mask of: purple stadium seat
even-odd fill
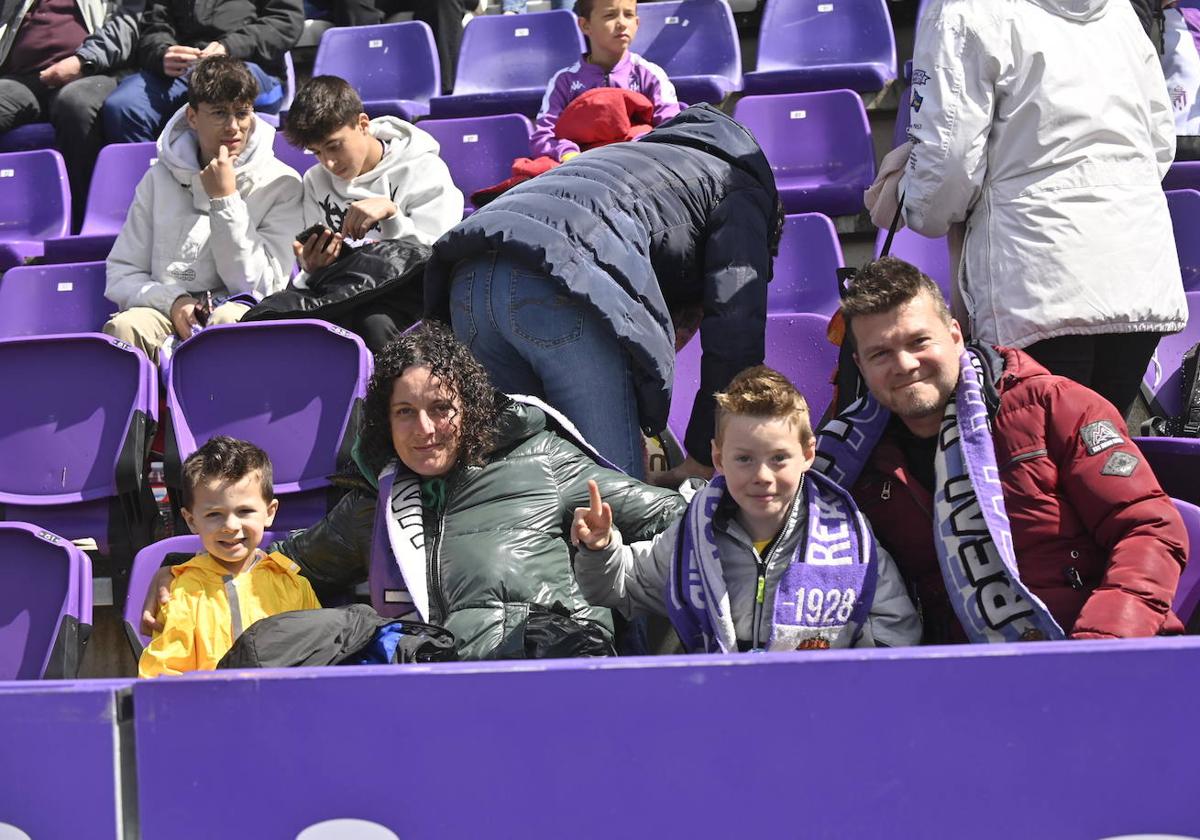
[[[949,252],[946,237],[932,239],[916,233],[907,227],[898,229],[889,254],[914,265],[936,282],[949,302],[953,283],[953,273],[950,267]],[[879,256],[887,235],[887,230],[881,228],[876,235],[875,254]]]
[[[178,489],[182,461],[211,437],[222,433],[253,442],[265,449],[272,459],[275,491],[281,503],[275,526],[281,529],[308,527],[327,513],[332,491],[329,476],[347,464],[356,429],[357,414],[371,369],[371,357],[360,338],[321,320],[293,320],[210,326],[177,348],[168,369],[166,398],[171,420],[164,462],[167,486]],[[250,358],[270,364],[261,373],[242,375]]]
[[[1166,195],[1171,215],[1177,251],[1185,290],[1200,291],[1200,191],[1193,189],[1168,191]]]
[[[896,77],[896,46],[886,0],[767,0],[760,29],[756,70],[745,75],[745,92],[753,94],[811,91],[844,88],[862,92],[879,90]]]
[[[117,310],[116,305],[104,297],[106,274],[104,261],[58,265],[13,267],[0,278],[0,338],[19,336],[93,332],[99,332],[105,323]]]
[[[31,123],[13,129],[0,135],[0,153],[23,151],[54,148],[56,141],[55,131],[51,123]]]
[[[0,680],[76,677],[92,624],[92,587],[91,564],[86,554],[68,541],[37,526],[23,522],[0,523]]]
[[[762,147],[774,171],[781,198],[788,213],[821,212],[831,215],[857,214],[863,207],[863,193],[875,178],[875,154],[866,112],[861,99],[851,91],[839,91],[744,97],[735,106],[734,117],[749,129]]]
[[[291,145],[287,140],[282,132],[278,132],[275,136],[273,147],[276,158],[292,168],[302,177],[309,168],[318,162],[315,155]]]
[[[831,315],[839,306],[836,270],[843,265],[843,255],[834,226],[828,217],[818,213],[792,215],[786,218],[778,255],[774,263],[774,276],[768,287],[768,312],[773,314],[810,312]]]
[[[807,400],[814,429],[832,400],[832,386],[829,380],[837,362],[838,349],[825,338],[829,317],[810,313],[768,314],[766,330],[765,364],[788,377]],[[697,335],[677,356],[668,427],[679,441],[683,441],[700,380],[701,352],[700,340]]]
[[[12,338],[0,340],[0,392],[10,395],[0,416],[0,520],[36,522],[48,530],[71,540],[93,538],[102,554],[114,546],[131,554],[145,542],[157,511],[142,467],[158,414],[156,371],[141,352],[109,336],[90,334]]]
[[[1150,391],[1161,409],[1169,416],[1176,416],[1182,411],[1181,378],[1181,365],[1183,355],[1200,340],[1200,290],[1186,293],[1189,312],[1189,320],[1187,326],[1182,332],[1166,336],[1160,342],[1144,376],[1144,384]]]
[[[0,154],[0,245],[7,246],[8,260],[0,260],[0,272],[22,260],[43,255],[43,240],[68,234],[71,213],[70,192],[63,159],[57,151],[50,149]]]
[[[458,62],[454,93],[449,96],[436,96],[430,101],[431,115],[437,119],[517,112],[533,118],[538,111],[551,78],[557,71],[578,61],[586,48],[574,13],[564,10],[519,15],[476,16],[465,28]]]
[[[1180,579],[1172,606],[1173,610],[1186,625],[1200,604],[1200,506],[1174,498],[1175,504],[1184,522],[1189,537],[1189,558]]]
[[[424,22],[411,21],[399,23],[351,27],[335,27],[322,34],[312,74],[341,76],[357,89],[370,116],[394,115],[410,121],[429,113],[430,99],[441,92],[441,79],[438,58],[431,29]]]
[[[44,245],[44,256],[47,263],[74,263],[105,260],[124,223],[129,208],[133,201],[137,185],[156,159],[156,145],[153,141],[124,144],[109,144],[100,151],[93,173],[80,234],[47,240]]]
[[[1182,410],[1181,364],[1183,355],[1200,340],[1200,291],[1187,292],[1189,315],[1188,325],[1181,333],[1165,336],[1160,342],[1143,378],[1143,385],[1152,397],[1151,415],[1177,417]],[[1164,489],[1170,496],[1200,505],[1200,485],[1195,478],[1200,466],[1200,438],[1138,437],[1136,442],[1147,458]]]
[[[190,534],[160,540],[147,546],[138,552],[132,564],[123,612],[124,628],[135,657],[140,657],[142,650],[151,639],[141,632],[141,621],[142,607],[156,571],[161,567],[168,554],[177,553],[193,555],[203,550],[200,538]],[[273,541],[287,537],[287,531],[266,531],[260,544],[264,549]]]
[[[680,101],[689,104],[700,102],[718,104],[730,93],[742,89],[740,43],[730,7],[720,0],[669,0],[665,2],[646,3],[639,6],[640,27],[630,49],[663,68],[673,83]]]
[[[447,165],[456,186],[463,192],[467,214],[475,210],[469,198],[477,190],[498,184],[511,176],[513,159],[529,156],[532,125],[526,117],[518,114],[501,115],[448,120],[424,120],[418,126],[431,134],[440,144],[440,156]],[[509,16],[519,18],[528,16]]]
[[[1162,182],[1162,188],[1167,191],[1186,190],[1184,189],[1200,190],[1200,159],[1191,161],[1177,161],[1172,164]]]

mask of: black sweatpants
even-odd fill
[[[1163,333],[1136,332],[1079,336],[1065,336],[1044,340],[1024,348],[1027,353],[1053,373],[1069,378],[1094,390],[1114,405],[1124,418],[1128,417],[1138,395],[1140,386],[1148,364]]]

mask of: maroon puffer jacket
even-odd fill
[[[1183,627],[1170,608],[1189,546],[1184,525],[1113,406],[1093,391],[1048,371],[1021,351],[999,347],[1006,367],[997,385],[1001,398],[994,424],[994,442],[1021,580],[1045,603],[1061,627],[1074,638],[1136,637],[1183,632]],[[925,643],[963,642],[967,640],[949,601],[937,561],[933,535],[931,495],[910,475],[898,444],[885,435],[852,492],[882,544],[888,548],[921,605]]]

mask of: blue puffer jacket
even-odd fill
[[[700,331],[703,353],[700,389],[684,442],[689,452],[706,462],[713,433],[713,392],[723,388],[738,371],[763,361],[767,282],[771,275],[770,236],[778,200],[774,178],[764,154],[747,129],[712,107],[693,106],[636,142],[599,147],[514,188],[455,227],[437,242],[425,278],[426,317],[449,320],[449,285],[457,262],[494,251],[562,282],[567,292],[591,306],[612,328],[632,358],[642,426],[651,435],[664,429],[669,412],[675,357],[672,313],[702,305]]]

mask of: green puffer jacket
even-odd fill
[[[446,477],[446,500],[443,518],[425,510],[427,581],[439,580],[436,592],[431,584],[428,621],[445,626],[455,634],[462,659],[487,659],[524,620],[531,603],[549,607],[558,601],[577,617],[598,621],[612,633],[609,610],[588,606],[574,579],[569,538],[574,509],[588,505],[587,479],[595,479],[613,511],[614,524],[628,540],[645,540],[664,530],[683,513],[685,505],[678,493],[645,485],[619,472],[604,468],[552,428],[545,413],[536,407],[511,402],[501,410],[498,444],[484,467],[458,467]],[[375,491],[359,490],[346,495],[322,521],[280,543],[276,548],[297,563],[308,578],[346,585],[367,579],[377,498]]]

